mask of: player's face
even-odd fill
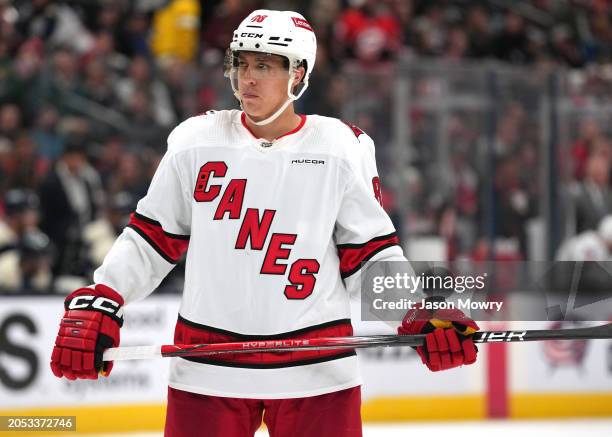
[[[274,112],[287,98],[287,87],[290,73],[284,64],[284,60],[281,56],[262,53],[248,52],[239,52],[237,68],[238,88],[244,110],[253,118],[265,118]]]

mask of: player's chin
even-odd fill
[[[250,99],[245,99],[242,103],[243,109],[248,113],[250,117],[262,117],[265,113],[265,111],[261,104]]]

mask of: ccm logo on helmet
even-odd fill
[[[240,37],[257,38],[262,38],[263,36],[263,34],[250,33],[246,32],[240,34]]]
[[[83,296],[78,296],[72,299],[67,308],[71,310],[84,309],[92,309],[115,315],[118,317],[122,317],[123,311],[118,303],[110,299],[103,297],[99,297],[88,295]]]

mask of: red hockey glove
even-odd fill
[[[457,309],[439,309],[434,311],[420,308],[409,310],[398,329],[398,334],[402,335],[413,334],[426,334],[426,341],[424,346],[415,347],[425,365],[432,371],[438,371],[475,363],[477,355],[477,349],[473,342],[471,337],[473,333],[479,330],[478,325],[461,311]],[[429,298],[427,302],[434,302],[444,299]]]
[[[56,339],[51,358],[51,368],[56,377],[64,376],[70,380],[81,379],[97,379],[99,373],[106,377],[112,371],[113,362],[103,362],[102,357],[105,349],[118,346],[120,339],[119,330],[123,323],[123,312],[121,308],[124,302],[122,297],[111,288],[103,285],[96,285],[95,289],[87,288],[81,288],[70,294],[65,301],[65,313],[61,321],[58,335]]]

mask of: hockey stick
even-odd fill
[[[313,338],[309,339],[257,340],[238,342],[203,344],[148,346],[120,347],[107,349],[103,356],[104,361],[146,359],[165,357],[186,357],[212,355],[227,353],[278,352],[313,350],[344,349],[350,349],[382,346],[386,347],[399,346],[419,346],[423,344],[425,335],[385,335]],[[496,331],[481,331],[474,334],[472,339],[477,343],[502,342],[518,342],[548,340],[605,339],[612,339],[612,323],[599,326],[572,329],[550,330]]]

